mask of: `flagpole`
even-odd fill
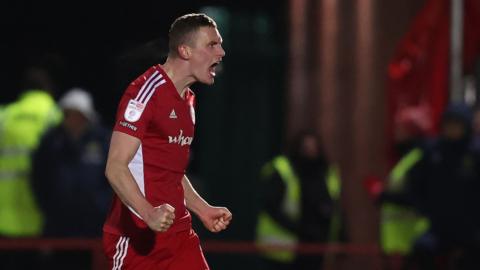
[[[451,8],[450,33],[450,102],[456,103],[464,101],[463,72],[463,24],[464,0],[450,0]]]

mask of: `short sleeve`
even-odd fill
[[[124,94],[119,104],[116,116],[115,124],[113,130],[121,132],[138,138],[142,140],[149,124],[154,108],[153,102],[143,103],[139,101],[135,98],[142,86],[137,84],[132,83],[127,89]]]

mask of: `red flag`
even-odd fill
[[[389,108],[388,113],[387,133],[390,146],[388,148],[392,155],[393,134],[395,119],[403,110],[417,107],[420,110],[429,112],[431,128],[427,131],[427,135],[435,135],[438,131],[441,114],[448,102],[450,39],[450,0],[429,0],[413,21],[409,30],[400,43],[388,67],[387,95]],[[480,51],[480,34],[478,30],[480,28],[479,9],[480,5],[477,0],[465,0],[464,25],[464,65],[466,70],[472,67],[476,58]]]

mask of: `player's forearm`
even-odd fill
[[[206,208],[210,206],[196,191],[190,182],[186,175],[185,174],[182,180],[182,183],[184,191],[184,195],[186,203],[187,208],[192,211],[196,214],[198,215],[202,213]]]
[[[146,219],[147,215],[152,211],[153,207],[145,198],[142,194],[138,186],[135,182],[131,173],[127,166],[125,166],[114,161],[108,161],[106,171],[106,176],[111,185],[113,189],[125,205],[132,207],[143,219]]]

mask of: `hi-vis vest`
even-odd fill
[[[381,243],[383,250],[386,254],[398,254],[403,255],[408,254],[411,250],[415,241],[419,236],[427,231],[429,227],[429,223],[427,219],[421,216],[413,209],[409,207],[387,202],[381,206]],[[411,168],[421,160],[423,154],[420,149],[413,149],[398,162],[391,172],[387,185],[388,192],[403,192],[405,186],[406,175]]]
[[[291,251],[279,251],[269,250],[265,245],[282,245],[294,248],[298,241],[297,236],[293,233],[284,228],[279,224],[265,211],[261,211],[258,217],[258,221],[256,231],[256,237],[257,245],[262,251],[263,256],[281,262],[289,262],[293,261],[295,254]],[[298,221],[300,217],[300,200],[301,196],[300,181],[298,177],[295,173],[288,159],[284,156],[278,156],[269,163],[264,166],[261,173],[262,177],[266,178],[276,172],[279,174],[286,187],[286,193],[283,201],[279,206],[286,215],[294,222]],[[338,200],[340,193],[340,184],[337,169],[333,167],[328,170],[326,182],[328,190],[331,197],[334,201]],[[338,225],[338,217],[333,217],[331,227],[330,236],[338,231],[333,227]]]
[[[31,165],[31,153],[37,146],[42,134],[50,125],[58,123],[61,119],[61,114],[52,97],[44,91],[33,90],[25,93],[15,102],[3,107],[0,120],[0,236],[14,237],[21,236],[37,236],[42,230],[42,217],[35,203],[29,180],[29,176]]]

